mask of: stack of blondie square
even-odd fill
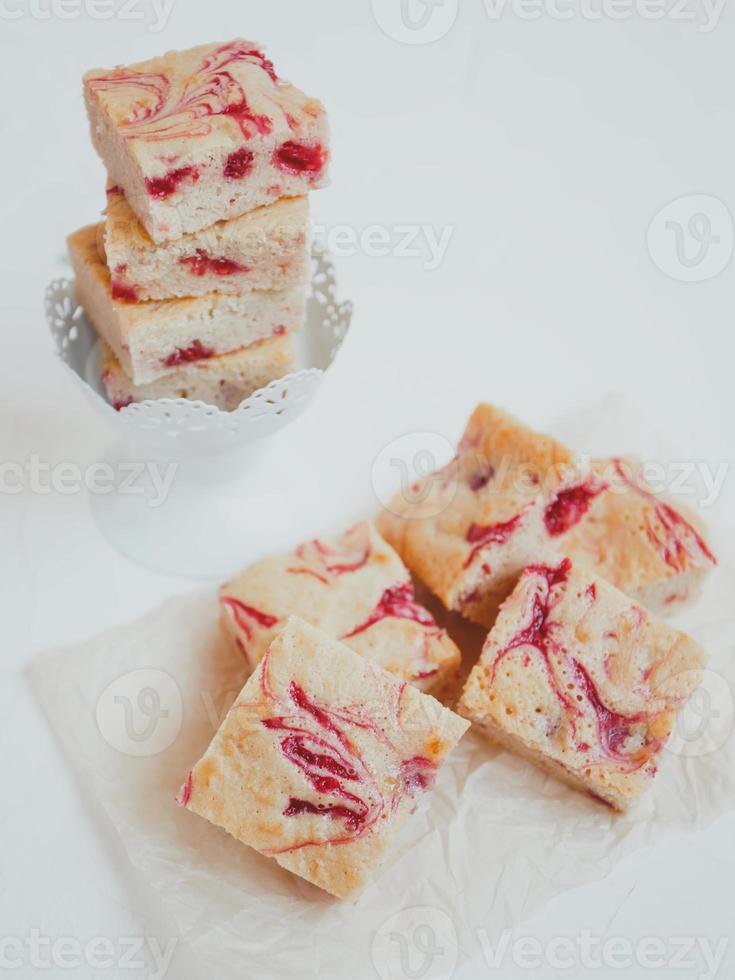
[[[304,325],[309,264],[309,190],[325,185],[329,158],[327,120],[322,105],[278,77],[272,64],[252,42],[237,40],[167,54],[133,66],[87,72],[83,81],[93,143],[108,170],[107,207],[103,222],[72,233],[68,241],[79,301],[103,342],[103,379],[111,402],[117,410],[139,400],[166,397],[200,399],[229,411],[257,389],[291,371],[294,361],[293,334]]]
[[[697,517],[653,494],[636,460],[616,458],[585,462],[555,439],[536,432],[494,407],[480,404],[471,417],[451,462],[401,491],[380,516],[377,528],[364,521],[334,538],[305,541],[287,553],[262,559],[220,588],[220,620],[233,654],[250,676],[208,748],[186,777],[178,802],[305,879],[342,898],[351,897],[366,880],[468,726],[615,809],[626,811],[653,781],[678,714],[701,681],[704,653],[691,638],[656,617],[694,598],[716,562]],[[411,573],[449,609],[488,629],[479,660],[460,671],[462,653],[415,595]]]

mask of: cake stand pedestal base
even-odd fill
[[[198,461],[133,460],[117,446],[107,454],[116,475],[114,487],[105,493],[89,493],[90,507],[95,524],[109,543],[125,556],[153,570],[178,576],[223,580],[241,568],[247,556],[265,554],[281,541],[286,542],[298,535],[298,509],[293,490],[281,492],[266,486],[258,464],[274,449],[269,439],[246,447],[239,447],[236,453]]]

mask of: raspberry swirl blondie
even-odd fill
[[[491,628],[500,602],[510,593],[524,565],[547,562],[566,554],[609,579],[634,598],[661,610],[692,596],[715,561],[702,533],[683,512],[653,495],[635,470],[620,460],[585,464],[556,439],[534,432],[509,415],[488,405],[479,405],[471,416],[456,454],[449,464],[396,496],[378,522],[379,529],[410,569],[451,609]]]
[[[510,416],[487,405],[479,405],[469,420],[455,456],[448,465],[397,495],[377,522],[380,531],[410,568],[448,607],[490,628],[501,601],[510,593],[523,566],[554,555],[554,543],[544,524],[544,507],[558,500],[556,524],[570,520],[571,504],[565,507],[563,492],[580,496],[575,508],[580,512],[584,505],[583,494],[590,498],[599,491],[595,475],[578,470],[572,453],[557,441],[535,433]]]
[[[367,522],[361,522],[337,538],[304,542],[293,551],[259,561],[221,588],[219,598],[223,628],[251,670],[257,666],[276,633],[291,614],[297,615],[381,666],[423,690],[439,693],[452,678],[460,663],[459,650],[426,609],[416,603],[408,571],[398,557]]]
[[[84,95],[91,126],[92,140],[113,183],[121,187],[131,207],[154,242],[170,240],[283,198],[302,195],[325,184],[329,153],[327,122],[323,105],[278,77],[272,64],[253,42],[238,39],[169,53],[129,67],[90,70],[84,77]]]
[[[608,583],[566,558],[552,565],[536,564],[525,568],[511,596],[505,601],[456,709],[496,741],[525,756],[577,788],[593,794],[620,811],[628,808],[653,780],[678,710],[700,683],[704,656],[697,644],[686,635],[650,617],[644,609]]]
[[[348,898],[364,885],[421,795],[432,786],[440,764],[462,736],[469,724],[440,704],[294,616],[274,638],[256,670],[248,680],[206,752],[187,777],[177,802],[229,832],[236,839],[275,859],[280,865],[340,898]]]

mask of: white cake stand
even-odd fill
[[[111,492],[89,494],[90,507],[98,528],[116,549],[130,558],[158,571],[197,578],[222,578],[242,566],[244,555],[273,548],[273,513],[283,514],[288,501],[279,501],[278,494],[259,486],[257,462],[264,454],[277,451],[277,433],[304,411],[318,390],[324,374],[337,355],[351,322],[352,303],[337,301],[334,268],[326,252],[316,245],[312,252],[313,271],[306,323],[296,342],[298,369],[251,395],[230,413],[202,402],[179,399],[147,400],[115,412],[106,397],[101,380],[98,338],[75,299],[71,280],[58,278],[48,285],[45,298],[46,314],[59,357],[95,408],[114,428],[116,436],[103,456],[115,478]]]

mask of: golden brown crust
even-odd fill
[[[557,475],[577,463],[572,451],[552,437],[536,432],[509,413],[486,403],[480,403],[470,417],[461,441],[467,452],[475,451],[479,455],[483,454],[492,461],[506,457],[519,466],[527,466],[531,480],[536,473],[544,485],[551,487],[556,483]]]
[[[103,230],[103,225],[99,223],[83,227],[68,236],[67,243],[72,263],[76,259],[85,266],[89,267],[102,282],[109,284],[109,271],[100,256],[98,248],[98,238]]]

